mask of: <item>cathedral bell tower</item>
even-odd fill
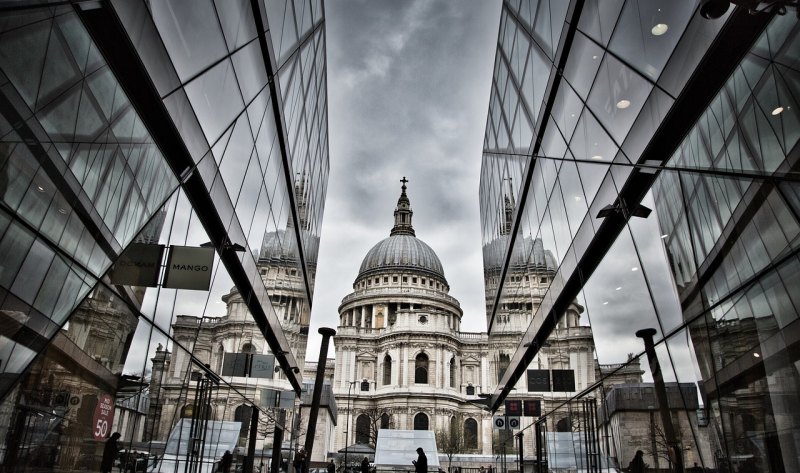
[[[406,193],[406,184],[408,181],[404,176],[401,180],[402,185],[401,192],[396,208],[394,212],[395,222],[394,226],[390,232],[390,236],[399,235],[408,235],[415,236],[415,232],[411,223],[413,212],[410,205],[410,201]]]

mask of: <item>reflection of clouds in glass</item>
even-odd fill
[[[584,287],[587,315],[592,327],[600,363],[618,363],[624,361],[629,353],[640,353],[643,349],[642,341],[634,335],[637,330],[650,327],[659,329],[648,290],[641,271],[634,272],[629,268],[640,265],[630,232],[623,231]]]
[[[159,345],[164,349],[171,351],[172,347],[168,342],[168,337],[158,330],[154,330],[151,324],[144,319],[140,318],[127,355],[125,365],[123,369],[123,374],[134,374],[149,373],[152,367],[152,363],[151,359],[154,355]]]
[[[333,2],[326,4],[326,41],[331,165],[318,266],[308,356],[315,359],[318,351],[317,327],[339,325],[335,308],[350,291],[361,259],[374,244],[388,235],[396,202],[396,186],[405,174],[409,180],[409,192],[413,192],[414,226],[419,237],[436,250],[452,288],[450,294],[459,300],[464,310],[462,330],[485,330],[485,307],[481,257],[481,231],[476,188],[481,167],[480,153],[485,128],[501,6],[490,2],[473,2],[469,8],[447,2],[412,3],[398,2],[365,3]],[[362,81],[370,56],[389,58],[372,63],[377,73]],[[523,180],[514,178],[515,187]]]

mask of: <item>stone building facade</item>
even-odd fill
[[[500,301],[501,311],[491,337],[485,332],[467,332],[460,330],[464,315],[458,300],[449,295],[450,288],[441,263],[433,249],[416,236],[412,223],[413,214],[404,178],[389,237],[377,243],[365,256],[353,285],[353,292],[344,297],[339,308],[339,323],[335,343],[335,372],[334,387],[339,411],[335,443],[337,450],[358,443],[374,444],[375,429],[381,428],[447,431],[454,425],[464,438],[463,453],[492,454],[511,436],[493,428],[492,415],[481,407],[482,395],[493,392],[533,315],[556,268],[555,260],[539,239],[527,241],[527,250],[535,255],[530,264],[527,255],[521,255],[508,278],[515,287]],[[543,409],[562,403],[570,396],[594,383],[597,369],[594,359],[591,329],[581,323],[582,307],[576,302],[569,307],[549,345],[531,362],[530,367],[549,377],[553,370],[569,371],[574,382],[570,391],[528,390],[519,385],[513,399],[540,401]],[[486,285],[496,285],[500,277],[487,270]],[[504,248],[508,234],[506,230],[493,245]],[[532,452],[533,435],[525,439],[527,452]],[[500,268],[499,262],[488,261],[487,268]],[[523,427],[530,425],[534,418],[522,418]],[[513,206],[513,196],[508,197],[509,206]]]
[[[172,324],[175,341],[193,347],[194,362],[206,364],[246,398],[260,400],[262,408],[273,409],[271,417],[260,417],[258,447],[271,447],[273,429],[281,408],[286,412],[285,425],[290,428],[298,422],[295,394],[237,289],[233,287],[221,300],[225,305],[225,315],[214,317],[199,317],[192,315],[176,315]],[[294,367],[295,373],[303,372],[310,313],[305,293],[298,248],[290,234],[294,229],[290,218],[286,228],[266,233],[256,258],[258,271],[298,366]],[[149,386],[150,400],[144,440],[166,437],[180,418],[191,417],[196,385],[189,370],[192,362],[183,350],[177,356],[159,346],[152,360],[152,373]],[[251,408],[240,401],[241,397],[229,397],[226,391],[211,390],[211,420],[242,422],[239,446],[244,447],[247,437]],[[318,239],[308,231],[307,210],[307,191],[304,179],[298,178],[294,189],[306,254],[317,255]],[[306,261],[312,282],[315,276],[316,260]]]

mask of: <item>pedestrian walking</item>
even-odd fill
[[[113,470],[114,463],[119,453],[118,441],[121,436],[120,432],[114,432],[106,442],[104,448],[101,463],[101,473],[109,473]]]
[[[415,467],[415,473],[427,473],[427,458],[425,454],[423,449],[420,447],[416,449],[418,456],[417,460],[412,461],[412,463]]]

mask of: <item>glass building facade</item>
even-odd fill
[[[318,247],[329,170],[328,153],[324,6],[321,0],[177,0],[171,1],[113,0],[77,2],[22,1],[0,6],[0,462],[4,471],[100,471],[109,435],[120,431],[117,449],[126,452],[112,466],[137,471],[209,471],[227,449],[239,464],[249,448],[257,448],[255,464],[298,443],[291,426],[296,394],[300,394]]]
[[[546,399],[570,393],[569,401],[548,404],[539,415],[522,422],[523,453],[508,437],[508,446],[536,471],[609,471],[630,466],[639,449],[647,466],[659,471],[784,472],[800,470],[800,436],[798,355],[800,318],[800,186],[799,179],[800,22],[793,7],[784,16],[769,8],[755,14],[733,6],[721,18],[710,20],[699,15],[700,2],[506,0],[503,5],[483,150],[480,195],[486,281],[487,321],[491,338],[501,327],[510,302],[532,292],[536,298],[529,325],[488,404],[495,411],[506,401],[537,391]],[[577,353],[552,350],[574,335],[564,324],[569,307],[582,307],[582,323],[593,333],[595,368],[590,385],[578,391],[561,370]],[[537,267],[534,240],[554,256],[556,269],[542,290],[519,277],[519,266]],[[655,329],[652,357],[646,353],[642,329]],[[551,347],[544,361],[542,347]]]

